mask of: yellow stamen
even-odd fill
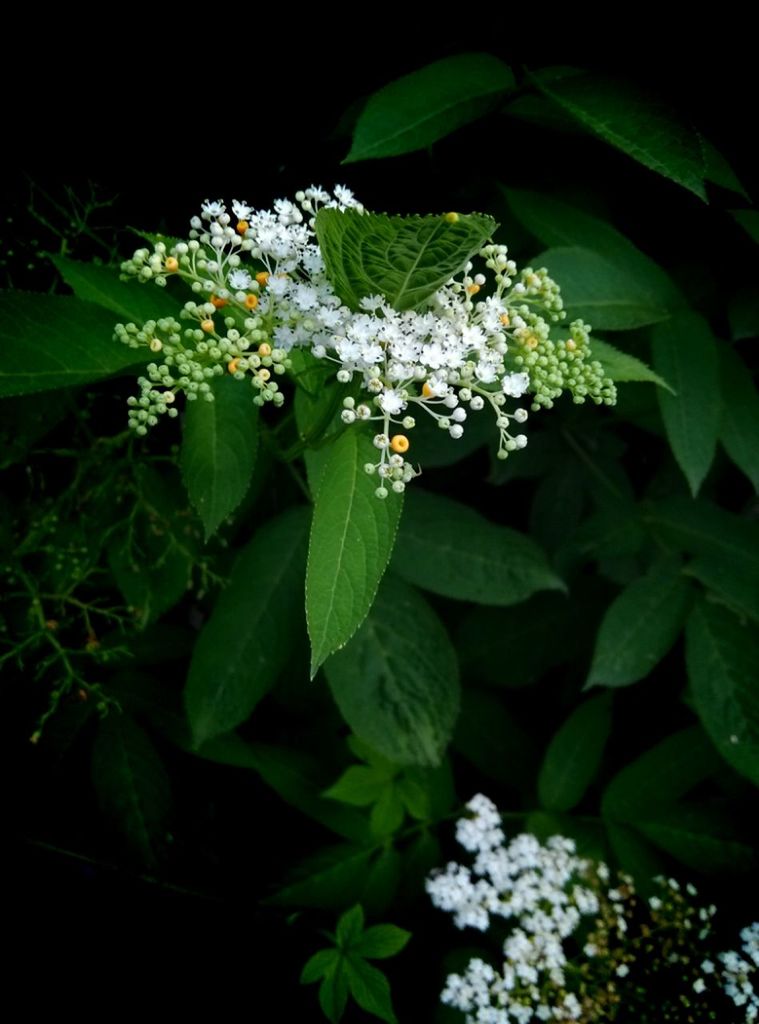
[[[268,282],[269,276],[269,272],[263,271],[256,274],[255,278],[257,282],[261,287],[265,287]]]
[[[249,228],[249,223],[245,220],[241,220],[237,223],[236,228],[237,232],[241,235],[245,234]]]
[[[468,286],[466,290],[471,295],[477,294],[480,290],[480,285],[472,283],[474,284]]]
[[[214,328],[214,322],[211,318],[201,321],[200,327],[203,331],[207,333],[213,332]]]
[[[499,318],[502,325],[506,327],[510,326],[510,320],[508,314],[504,313]]]
[[[394,452],[402,454],[408,451],[410,443],[407,437],[401,434],[397,434],[392,437],[390,444],[390,446]]]
[[[228,372],[231,374],[236,374],[239,364],[239,358],[233,358],[227,365]]]
[[[425,398],[433,397],[434,392],[428,382],[425,381],[422,387],[422,393]]]
[[[244,305],[247,309],[252,310],[256,308],[258,304],[258,299],[256,295],[251,293],[246,296],[244,301]]]
[[[171,256],[166,259],[165,266],[166,271],[170,273],[174,273],[178,270],[179,266],[178,260],[175,257]]]
[[[216,309],[220,309],[227,305],[228,300],[219,297],[212,294],[209,301]]]
[[[258,355],[262,357],[267,357],[271,355],[272,350],[271,346],[267,342],[262,342],[258,349]]]

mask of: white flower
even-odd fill
[[[396,415],[406,408],[407,403],[403,398],[400,391],[393,389],[386,389],[383,393],[378,396],[377,401],[382,411],[392,416]]]
[[[251,286],[252,282],[251,276],[246,269],[236,269],[231,271],[228,277],[228,283],[231,289],[236,290],[246,290]]]
[[[207,219],[217,218],[225,213],[226,208],[224,204],[221,200],[214,201],[206,200],[201,206],[202,215]]]
[[[237,200],[233,200],[232,205],[232,210],[235,217],[240,221],[248,221],[253,214],[253,208],[244,203]]]
[[[519,398],[525,393],[529,385],[529,375],[525,372],[511,373],[504,377],[502,381],[502,389],[504,394],[514,398]]]

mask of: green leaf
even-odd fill
[[[759,578],[756,574],[753,556],[755,552],[747,551],[744,558],[731,556],[720,557],[714,553],[704,553],[688,564],[685,570],[687,574],[696,578],[704,586],[715,594],[725,604],[739,615],[748,617],[759,623]]]
[[[720,424],[721,406],[718,356],[716,343],[707,322],[697,313],[683,310],[670,323],[654,328],[652,336],[654,368],[674,387],[674,395],[659,390],[658,399],[669,442],[676,460],[688,480],[692,493],[696,494],[710,467],[715,453]]]
[[[599,861],[608,859],[605,841],[605,830],[603,824],[596,820],[589,820],[569,814],[543,811],[533,811],[526,819],[524,829],[534,835],[542,842],[555,835],[565,836],[574,840],[578,855]]]
[[[401,217],[324,208],[317,214],[315,229],[329,278],[342,301],[354,310],[360,309],[360,298],[372,295],[383,295],[395,310],[403,311],[419,306],[459,271],[493,234],[497,226],[492,217],[479,214],[455,214]]]
[[[677,545],[690,554],[712,556],[717,560],[726,560],[732,563],[744,561],[749,572],[759,575],[759,524],[739,517],[703,499],[668,498],[651,505],[645,512],[645,522],[666,542]]]
[[[72,289],[77,298],[109,310],[124,322],[133,322],[139,325],[150,319],[172,316],[177,317],[182,303],[165,289],[135,281],[120,281],[119,268],[88,262],[79,262],[60,255],[51,255],[51,260],[68,286]]]
[[[350,640],[367,615],[390,557],[402,509],[402,497],[393,493],[384,501],[375,497],[376,479],[365,472],[364,464],[374,461],[376,451],[369,436],[356,428],[344,432],[332,445],[316,498],[310,535],[306,581],[306,611],[311,648],[311,677],[327,657]]]
[[[171,802],[169,777],[149,737],[128,715],[113,710],[99,722],[92,753],[92,776],[96,794],[102,811],[124,837],[134,852],[146,866],[152,868],[156,866],[166,839],[166,824]]]
[[[109,565],[117,585],[129,607],[138,613],[138,619],[142,627],[152,622],[179,602],[186,592],[191,580],[192,560],[171,532],[152,523],[147,515],[141,514],[133,521],[131,530],[125,526],[114,532],[108,550]]]
[[[398,765],[439,765],[451,735],[459,707],[458,671],[455,654],[447,634],[434,612],[414,590],[390,575],[384,580],[367,620],[348,646],[329,660],[325,669],[332,694],[345,720],[360,738]]]
[[[360,957],[375,959],[384,959],[394,956],[403,949],[411,938],[411,933],[392,924],[382,924],[367,928],[354,945],[352,951]]]
[[[544,77],[538,80],[541,89],[597,136],[649,168],[681,185],[706,201],[704,181],[705,163],[699,136],[691,127],[679,122],[662,102],[641,92],[634,86],[609,77],[592,73],[579,73],[546,81]]]
[[[444,596],[491,605],[510,605],[518,603],[540,590],[564,590],[564,583],[552,571],[542,550],[526,536],[508,528],[491,523],[469,507],[444,497],[417,488],[409,490],[392,565],[394,571],[410,582]]]
[[[755,289],[749,287],[739,291],[731,297],[728,310],[731,335],[734,341],[759,337],[759,297]]]
[[[728,161],[713,144],[701,135],[699,135],[702,150],[705,162],[705,176],[706,180],[740,195],[747,200],[750,198]]]
[[[196,644],[185,691],[185,705],[196,745],[230,730],[247,719],[260,699],[271,687],[289,659],[294,637],[302,630],[302,584],[304,572],[307,520],[307,509],[297,506],[264,525],[241,553],[234,566],[229,585],[222,591],[211,616]]]
[[[489,112],[503,95],[515,87],[514,76],[506,64],[486,53],[458,55],[438,61],[392,82],[370,97],[356,124],[351,150],[343,163],[398,155],[422,149]]]
[[[319,991],[319,1003],[324,1014],[332,1024],[337,1024],[344,1012],[348,997],[348,983],[346,974],[343,968],[342,959],[336,965],[333,971],[324,978]]]
[[[462,708],[454,739],[454,748],[469,761],[486,777],[523,792],[533,791],[538,758],[533,739],[526,728],[512,713],[507,702],[498,695],[468,687],[462,693]]]
[[[322,909],[340,909],[346,905],[362,899],[368,873],[375,851],[348,845],[321,850],[318,856],[310,859],[300,866],[298,873],[302,877],[277,891],[267,902],[281,906],[312,907]]]
[[[550,247],[578,247],[594,252],[627,274],[648,293],[650,301],[657,307],[670,311],[682,304],[682,297],[666,272],[605,220],[549,195],[522,190],[502,188],[510,208],[520,223],[543,244]]]
[[[207,541],[221,523],[242,501],[249,486],[255,464],[258,445],[258,409],[253,403],[252,388],[229,376],[214,381],[213,388],[214,401],[209,402],[202,399],[186,403],[180,464],[189,496],[205,527]]]
[[[662,857],[648,840],[631,827],[608,819],[604,822],[608,840],[621,869],[632,875],[636,882],[636,887],[645,895],[652,895],[657,888],[653,880],[657,876],[665,874],[665,866]]]
[[[396,1024],[396,1018],[392,1006],[389,982],[382,972],[357,956],[349,955],[345,960],[345,969],[351,995],[363,1010],[391,1024]]]
[[[481,679],[498,686],[513,688],[529,685],[553,666],[570,661],[582,651],[584,639],[593,620],[589,621],[590,596],[571,597],[553,593],[541,593],[511,608],[476,607],[463,619],[455,641],[462,665],[476,679]],[[552,636],[552,644],[543,643],[546,635]]]
[[[742,623],[726,610],[703,601],[694,608],[688,622],[686,636],[686,658],[694,706],[705,729],[721,754],[736,770],[759,785],[759,690],[756,679],[759,660],[759,630],[756,626]]]
[[[699,784],[719,771],[722,763],[702,728],[695,726],[672,734],[647,751],[615,775],[606,788],[602,802],[602,813],[616,821],[633,822],[644,819],[653,807],[664,805],[669,807]]]
[[[635,357],[618,349],[592,336],[590,344],[591,354],[590,358],[599,362],[608,376],[617,383],[632,382],[650,382],[656,384],[674,395],[675,393],[666,380],[652,370],[647,364]]]
[[[655,565],[644,575],[626,587],[611,604],[601,623],[586,688],[597,685],[612,687],[625,686],[645,677],[673,646],[687,617],[691,600],[691,588],[678,563],[664,559]]]
[[[0,397],[78,386],[121,373],[148,359],[114,339],[113,314],[74,297],[16,292],[0,292]]]
[[[573,711],[554,736],[547,750],[538,779],[538,794],[542,806],[548,810],[560,812],[570,810],[580,802],[590,784],[596,776],[611,727],[611,700],[609,694],[602,694],[584,702]]]
[[[281,798],[304,814],[352,842],[363,843],[368,837],[368,827],[364,816],[347,806],[325,799],[322,794],[324,786],[324,768],[320,762],[303,751],[285,747],[259,743],[248,743],[235,733],[229,733],[208,741],[195,751],[198,756],[211,761],[256,771],[260,776]]]
[[[3,398],[0,402],[0,471],[27,458],[29,453],[36,444],[55,428],[75,407],[76,399],[75,395],[66,391],[62,391],[55,393],[44,393]]]
[[[759,245],[759,211],[752,209],[736,209],[729,211],[735,220],[744,230],[749,237]]]
[[[300,980],[301,984],[309,984],[317,981],[334,971],[338,964],[340,957],[339,951],[333,948],[321,950],[314,954],[307,962],[302,970]]]
[[[728,512],[706,501],[673,498],[658,502],[647,511],[646,518],[655,534],[667,542],[677,544],[689,553],[698,556],[687,567],[685,571],[711,589],[728,605],[753,618],[759,618],[759,593],[756,587],[756,580],[759,576],[759,525]]]
[[[546,267],[553,278],[559,283],[564,304],[570,318],[580,318],[597,330],[627,330],[661,322],[671,317],[671,301],[652,289],[647,281],[624,265],[619,265],[586,247],[552,247],[530,261],[534,267]]]
[[[324,796],[353,806],[368,806],[376,802],[392,781],[392,774],[375,768],[354,765],[348,768],[333,786],[324,791]]]
[[[372,809],[370,820],[370,827],[372,835],[381,839],[395,834],[401,826],[405,818],[405,808],[397,786],[393,783],[389,783],[384,789]]]
[[[706,806],[685,804],[651,809],[634,822],[636,829],[659,847],[693,870],[702,871],[749,871],[755,863],[755,850],[746,842],[742,841],[730,817]]]
[[[722,394],[726,397],[722,409],[720,440],[730,458],[749,478],[755,491],[759,494],[759,395],[748,370],[742,359],[728,345],[720,345]]]
[[[363,908],[358,904],[343,913],[338,922],[336,932],[337,946],[342,949],[352,947],[364,929],[364,915]]]

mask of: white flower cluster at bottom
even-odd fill
[[[705,953],[719,948],[711,928],[716,906],[698,906],[695,886],[660,876],[653,880],[661,893],[645,900],[636,893],[632,878],[621,873],[613,885],[607,865],[577,856],[573,840],[554,835],[543,844],[533,835],[521,834],[507,843],[497,806],[480,793],[467,804],[468,815],[457,822],[457,841],[475,857],[472,868],[453,862],[430,876],[425,886],[435,906],[451,913],[458,928],[471,927],[483,932],[502,919],[511,925],[501,944],[500,970],[480,957],[472,958],[462,974],[449,974],[441,996],[442,1002],[466,1014],[466,1024],[527,1024],[532,1021],[667,1020],[750,1024],[759,1020],[759,998],[753,981],[759,968],[759,921],[741,931],[742,951],[722,952],[710,959]],[[650,1018],[651,1005],[660,1016]]]

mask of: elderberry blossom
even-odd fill
[[[530,409],[549,408],[564,389],[578,402],[614,403],[615,386],[591,356],[588,325],[577,319],[562,332],[563,306],[559,288],[543,267],[518,269],[504,245],[485,244],[461,272],[413,310],[397,311],[383,295],[365,295],[354,310],[343,303],[329,278],[315,232],[316,215],[322,206],[363,215],[363,208],[346,187],[336,186],[333,196],[315,185],[290,199],[279,199],[270,210],[255,210],[243,201],[206,200],[192,221],[188,240],[171,245],[162,241],[140,249],[122,265],[123,275],[164,287],[172,276],[181,280],[194,298],[186,300],[177,320],[170,318],[116,326],[116,337],[133,348],[148,348],[155,357],[139,380],[140,395],[130,400],[130,425],[143,435],[165,413],[176,417],[175,395],[182,390],[188,399],[214,401],[213,378],[227,374],[252,386],[254,403],[284,404],[280,379],[293,369],[293,350],[304,349],[311,358],[335,365],[337,382],[354,385],[342,404],[342,422],[372,432],[378,456],[364,468],[378,477],[377,497],[400,491],[421,471],[413,464],[411,432],[420,418],[428,416],[455,442],[464,436],[470,417],[489,409],[494,419],[499,459],[527,446],[527,436],[521,430]],[[446,213],[443,218],[453,225],[460,216]]]
[[[347,313],[327,278],[313,230],[313,216],[320,207],[363,209],[347,188],[337,189],[334,197],[315,187],[298,194],[298,202],[277,199],[272,210],[257,210],[235,199],[230,212],[221,200],[203,202],[200,215],[192,218],[188,240],[171,245],[158,240],[152,249],[140,248],[121,267],[123,276],[165,287],[170,277],[180,278],[196,297],[184,303],[179,315],[185,327],[170,319],[116,326],[116,338],[136,349],[146,347],[157,356],[139,380],[140,396],[130,401],[130,425],[143,434],[165,412],[176,416],[175,397],[182,390],[190,400],[201,398],[213,402],[212,378],[228,374],[253,388],[252,402],[282,405],[285,397],[276,378],[292,368],[288,354],[294,346],[318,346],[327,344]]]
[[[471,960],[462,974],[449,974],[440,1000],[465,1014],[466,1024],[525,1024],[535,1021],[697,1022],[717,1021],[727,1024],[759,1020],[759,999],[752,984],[759,965],[759,922],[741,931],[742,952],[718,953],[713,927],[716,906],[698,906],[696,889],[670,878],[653,879],[659,891],[647,900],[637,895],[632,879],[622,873],[614,879],[607,865],[578,856],[573,840],[554,835],[544,843],[525,833],[507,842],[497,807],[486,797],[478,794],[467,805],[469,814],[457,823],[457,840],[475,859],[471,867],[452,862],[429,877],[425,886],[436,906],[453,914],[455,926],[499,933],[499,955],[490,962],[480,956]]]

